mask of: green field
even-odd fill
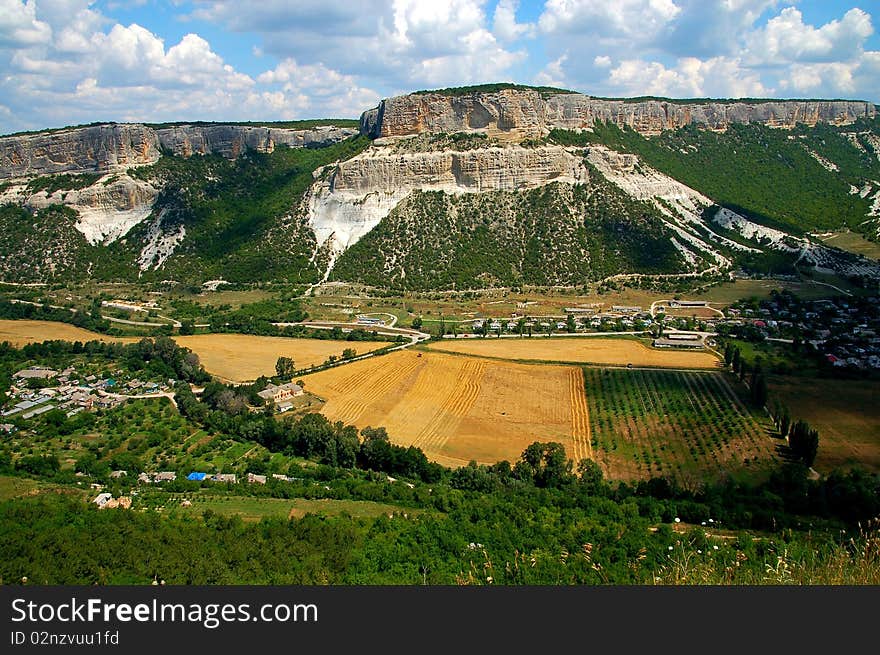
[[[0,502],[7,500],[46,493],[84,494],[84,490],[69,486],[64,486],[51,483],[43,482],[28,478],[0,475]]]
[[[876,260],[880,259],[880,243],[867,240],[863,235],[853,232],[840,232],[821,237],[822,241],[829,245],[857,254],[865,256]]]
[[[208,510],[224,516],[238,516],[247,521],[258,521],[264,518],[301,518],[307,514],[338,515],[346,514],[356,518],[370,518],[397,513],[405,513],[414,514],[420,511],[377,502],[358,500],[312,499],[288,499],[261,497],[197,494],[151,494],[145,501],[148,505],[165,513],[173,513],[199,515]],[[192,505],[184,507],[180,504],[187,499]]]
[[[749,478],[759,476],[776,463],[774,439],[770,435],[770,421],[750,407],[737,383],[725,373],[599,369],[584,368],[585,384],[589,407],[594,457],[611,479],[634,480],[665,476],[687,487],[732,475]]]

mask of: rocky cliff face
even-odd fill
[[[876,108],[871,103],[852,101],[793,101],[691,103],[660,101],[631,102],[620,100],[603,100],[580,94],[557,94],[545,98],[535,90],[506,89],[496,92],[477,92],[456,96],[428,93],[395,97],[383,100],[377,108],[365,112],[361,118],[361,131],[373,137],[398,137],[430,132],[482,131],[497,138],[517,139],[544,135],[552,128],[575,129],[591,128],[596,120],[632,128],[644,134],[652,134],[693,124],[707,129],[722,130],[732,123],[759,123],[774,127],[792,127],[799,123],[811,125],[821,122],[833,124],[849,124],[861,117],[874,117]]]
[[[329,126],[303,130],[227,125],[198,126],[182,125],[175,127],[157,130],[159,143],[163,149],[180,156],[190,156],[194,154],[216,154],[229,158],[236,158],[244,151],[272,152],[277,145],[285,145],[291,147],[323,147],[358,134],[358,129]]]
[[[320,181],[313,186],[306,198],[308,221],[315,233],[319,245],[329,244],[331,253],[337,254],[350,246],[379,223],[399,202],[413,191],[441,191],[452,194],[529,189],[556,181],[574,184],[586,181],[588,175],[581,158],[558,146],[531,148],[512,146],[501,148],[486,148],[463,152],[449,151],[399,154],[392,148],[374,147],[363,154],[338,164]]]
[[[32,209],[41,209],[54,205],[64,205],[77,211],[78,217],[74,226],[90,244],[108,244],[123,236],[134,226],[149,216],[159,191],[148,183],[122,174],[108,174],[87,188],[55,191],[50,194],[44,191],[29,193],[25,184],[15,184],[0,194],[0,204],[13,203]]]
[[[45,133],[0,137],[0,179],[29,177],[57,173],[123,170],[129,167],[155,163],[163,150],[182,156],[197,154],[216,154],[233,159],[246,151],[271,152],[278,144],[293,147],[320,147],[332,144],[357,134],[355,128],[322,127],[306,130],[283,129],[232,125],[184,125],[156,130],[140,124],[110,124]]]
[[[93,126],[55,132],[23,135],[0,138],[0,178],[16,178],[66,172],[103,171],[153,163],[159,158],[158,140],[153,130],[142,125],[125,125],[116,124]]]

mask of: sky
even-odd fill
[[[374,0],[0,0],[0,133],[105,121],[284,120],[357,116],[384,98],[417,90],[493,82],[557,86],[599,96],[850,98],[880,102],[880,0]]]

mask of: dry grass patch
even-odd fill
[[[208,372],[221,378],[237,382],[253,380],[263,375],[274,376],[277,357],[284,356],[292,358],[298,369],[322,364],[330,355],[340,356],[345,349],[352,348],[359,354],[364,354],[391,344],[387,342],[356,342],[231,334],[207,334],[174,337],[178,344],[195,352]]]
[[[880,472],[880,404],[877,400],[880,395],[880,382],[864,380],[840,380],[774,376],[769,382],[771,398],[778,397],[789,409],[793,418],[805,420],[819,431],[819,446],[814,469],[826,474],[837,467],[846,468],[861,466],[873,472]]]
[[[320,412],[332,420],[340,420],[358,427],[384,426],[395,444],[419,446],[430,459],[448,466],[461,466],[472,460],[487,464],[503,460],[516,461],[529,444],[536,441],[557,441],[563,443],[570,457],[576,459],[590,455],[589,421],[585,402],[573,402],[577,394],[583,395],[583,382],[580,370],[572,367],[519,364],[441,354],[400,351],[382,357],[369,359],[306,376],[306,388],[327,400]]]
[[[7,341],[18,347],[31,343],[37,343],[48,340],[80,341],[84,342],[97,340],[104,342],[120,342],[129,343],[138,341],[140,337],[110,337],[65,323],[50,321],[28,320],[0,320],[0,342]]]
[[[573,337],[555,338],[533,337],[529,338],[494,338],[459,340],[449,340],[431,344],[429,348],[440,351],[513,360],[571,362],[605,365],[624,365],[675,368],[720,368],[719,359],[712,353],[655,349],[635,340],[594,337]]]
[[[226,380],[240,382],[254,380],[262,375],[275,376],[275,366],[278,356],[292,357],[298,369],[323,363],[331,355],[340,356],[345,349],[351,348],[361,355],[389,345],[389,342],[326,340],[232,334],[206,334],[173,337],[178,344],[195,352],[208,372]],[[110,337],[64,323],[48,321],[13,320],[0,320],[0,342],[8,341],[17,346],[48,340],[121,342],[130,343],[138,341],[144,337]]]

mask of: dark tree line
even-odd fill
[[[725,348],[724,355],[725,361],[742,382],[748,380],[751,401],[758,407],[763,408],[767,407],[769,413],[782,437],[787,439],[792,455],[809,467],[813,465],[818,451],[819,437],[818,431],[814,429],[804,420],[794,421],[787,407],[778,399],[768,404],[768,391],[765,373],[760,361],[756,361],[753,365],[749,365],[742,356],[740,348],[734,344],[728,343]]]

